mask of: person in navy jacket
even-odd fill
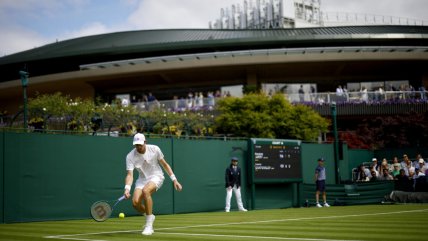
[[[231,162],[230,166],[226,169],[225,176],[226,198],[226,203],[225,210],[226,212],[230,212],[230,204],[232,196],[232,190],[235,194],[235,196],[237,203],[239,211],[246,211],[248,210],[244,208],[241,196],[241,192],[240,188],[241,186],[241,169],[238,165],[238,158],[234,157],[231,160]]]

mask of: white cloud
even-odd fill
[[[156,0],[145,0],[140,2],[135,12],[128,18],[128,22],[133,26],[140,29],[154,29],[177,28],[208,28],[209,21],[213,21],[220,16],[220,8],[230,7],[235,1],[223,0],[213,0],[209,1],[193,0],[164,0],[160,1]],[[242,2],[240,1],[236,1],[237,4]]]
[[[2,41],[0,52],[0,57],[6,55],[7,55],[21,51],[30,49],[42,46],[50,42],[47,39],[38,33],[31,31],[27,29],[13,28],[1,29],[1,43]]]
[[[60,38],[61,38],[61,40],[74,38],[92,35],[102,34],[107,33],[112,31],[108,28],[108,27],[101,23],[97,22],[95,22],[87,24],[80,29],[72,31],[68,31],[63,34]]]

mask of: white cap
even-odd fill
[[[377,159],[375,158],[373,158],[372,161],[377,161]]]
[[[146,140],[144,135],[140,133],[138,133],[134,135],[133,141],[133,145],[139,144],[143,145],[145,144],[145,140]]]
[[[420,158],[419,160],[419,164],[420,162],[421,164],[424,163],[424,159]]]

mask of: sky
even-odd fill
[[[245,0],[0,0],[0,57],[41,46],[51,43],[84,36],[115,32],[152,29],[203,28],[208,28],[208,23],[220,17],[220,8],[230,8],[232,4],[242,4]],[[321,11],[326,12],[341,12],[362,13],[425,20],[425,24],[428,25],[428,0],[322,0]]]

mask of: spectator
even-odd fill
[[[398,157],[394,157],[392,161],[392,163],[393,164],[389,165],[389,170],[391,174],[395,169],[394,166],[396,163],[399,165],[399,162]],[[394,177],[396,176],[394,175],[393,175]]]
[[[360,90],[361,94],[361,101],[367,103],[368,101],[368,93],[366,87],[363,86],[361,92]]]
[[[213,92],[209,91],[207,95],[208,101],[208,105],[209,107],[213,107],[215,104],[215,98]]]
[[[356,181],[359,182],[366,182],[370,180],[369,178],[370,174],[370,171],[362,164],[361,164],[358,169],[357,177]]]
[[[371,173],[370,182],[373,182],[378,180],[378,175],[376,171],[372,168]]]
[[[406,174],[405,170],[401,169],[399,175],[397,175],[395,185],[395,190],[406,191],[406,192],[413,191],[412,185],[414,184],[412,182]]]
[[[197,103],[196,103],[198,108],[203,108],[204,104],[204,97],[202,92],[199,92],[198,99],[197,98]]]
[[[222,97],[221,92],[220,90],[216,90],[215,95],[214,94],[215,98],[221,98]]]
[[[397,179],[397,176],[400,174],[401,166],[399,163],[394,163],[393,165],[394,169],[391,173],[393,174],[391,175],[395,178],[393,179]]]
[[[386,169],[388,172],[389,174],[390,170],[389,172],[390,168],[390,164],[389,166],[388,162],[386,158],[383,158],[381,165],[380,165],[378,170],[380,174],[382,174],[384,169]]]
[[[179,100],[177,95],[174,95],[173,98],[173,109],[174,111],[178,111],[179,109]]]
[[[378,179],[383,181],[387,181],[394,180],[393,176],[390,174],[388,169],[382,169],[382,173],[379,177]]]
[[[156,100],[155,96],[150,92],[149,92],[147,97],[147,101],[150,102],[152,102]]]
[[[376,170],[378,170],[379,169],[378,164],[377,158],[372,158],[372,162],[371,167],[372,167]]]
[[[187,106],[186,103],[186,99],[185,101],[184,97],[181,97],[178,103],[178,109],[181,111],[185,111]]]
[[[300,102],[303,102],[304,101],[304,97],[305,93],[303,89],[303,85],[300,85],[300,87],[298,91],[299,97]]]
[[[402,168],[405,172],[407,177],[408,175],[409,177],[409,170],[413,168],[413,172],[414,170],[414,166],[413,164],[406,154],[403,155],[403,161],[399,164],[401,164],[401,170]]]
[[[310,88],[310,97],[311,101],[315,101],[317,99],[315,86],[313,85],[311,85]]]
[[[427,99],[426,98],[426,90],[424,86],[420,86],[422,87],[419,87],[420,94],[420,98],[423,100]]]
[[[416,175],[415,173],[416,177],[416,178],[423,177],[427,176],[425,174],[426,169],[425,171],[421,169],[416,169]]]
[[[187,98],[186,102],[187,106],[187,109],[191,110],[194,105],[194,102],[193,93],[189,92]]]
[[[408,156],[406,155],[408,154],[404,154],[403,156],[403,160],[400,162],[401,168],[401,169],[405,170],[407,176],[409,176],[409,171],[408,173],[409,167],[413,166],[413,165]]]
[[[343,92],[344,92],[341,85],[339,85],[336,89],[336,94],[339,98],[343,96]]]
[[[425,173],[428,169],[428,167],[423,158],[420,158],[418,162],[418,165],[416,166],[420,173],[426,174]]]
[[[417,154],[415,160],[413,161],[413,165],[416,169],[419,165],[419,160],[422,159],[423,159],[421,155],[422,154]]]
[[[409,178],[411,185],[411,191],[414,191],[417,177],[418,177],[416,173],[416,172],[415,168],[410,168],[409,171]]]
[[[370,175],[369,177],[371,178],[373,176],[372,173],[375,172],[376,176],[379,176],[379,170],[378,172],[379,166],[376,158],[373,158],[372,160],[372,164],[371,164],[369,169],[370,171]]]
[[[121,98],[121,105],[124,107],[128,107],[129,103],[129,102],[127,98],[123,98],[122,100]]]
[[[147,99],[148,103],[148,109],[151,110],[156,107],[156,99],[154,95],[150,92],[149,91]]]

